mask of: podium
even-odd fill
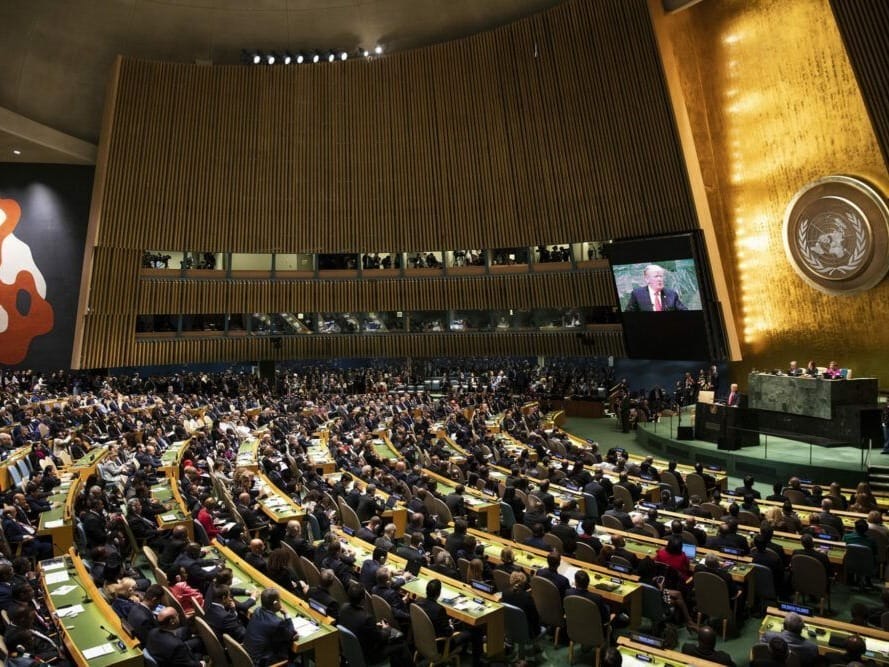
[[[720,404],[712,403],[697,403],[695,411],[695,439],[715,443],[720,450],[735,450],[748,446],[759,446],[760,442],[758,426],[757,413],[744,407],[730,407]]]

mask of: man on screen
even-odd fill
[[[652,264],[645,267],[643,277],[646,286],[634,289],[626,308],[626,312],[642,311],[646,312],[683,311],[687,310],[676,291],[664,288],[665,269],[657,265]]]

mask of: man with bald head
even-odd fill
[[[246,562],[260,572],[265,573],[267,570],[267,562],[264,556],[265,544],[262,539],[254,538],[249,542],[249,549],[244,558]]]
[[[715,630],[709,626],[702,624],[698,630],[698,639],[697,643],[688,642],[683,645],[682,649],[682,653],[704,660],[733,667],[735,664],[732,658],[727,652],[716,649],[717,636]]]
[[[156,616],[158,626],[149,631],[146,646],[148,651],[158,664],[162,664],[166,667],[206,667],[206,663],[195,656],[187,643],[182,639],[177,631],[181,625],[177,610],[171,607],[165,607]]]

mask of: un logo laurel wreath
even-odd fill
[[[786,257],[798,276],[813,288],[830,295],[851,295],[871,289],[880,283],[889,271],[889,207],[883,194],[872,185],[859,178],[843,175],[831,175],[806,184],[793,197],[785,212],[783,228],[783,240]]]
[[[813,271],[832,276],[836,274],[844,275],[857,270],[866,256],[868,247],[866,230],[864,222],[853,212],[849,211],[842,215],[850,223],[855,233],[855,246],[850,255],[846,264],[835,266],[824,264],[820,258],[810,248],[808,235],[810,219],[805,219],[800,222],[797,238],[798,249],[801,256]]]

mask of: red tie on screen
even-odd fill
[[[661,312],[662,311],[662,307],[661,298],[660,292],[656,292],[654,296],[655,296],[654,310],[657,312]]]

